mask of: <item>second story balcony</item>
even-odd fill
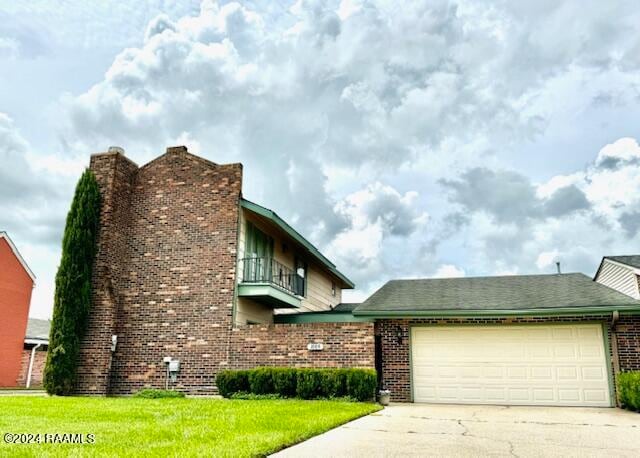
[[[299,307],[301,302],[300,297],[304,295],[305,279],[290,268],[270,257],[248,257],[240,260],[241,279],[238,290],[238,296],[249,297],[259,302],[267,304],[275,308],[284,308]]]

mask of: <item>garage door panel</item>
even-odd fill
[[[587,324],[583,325],[535,326],[488,326],[484,327],[462,326],[412,328],[412,368],[414,401],[421,402],[476,403],[528,405],[571,405],[610,406],[609,384],[601,325]],[[447,338],[446,346],[439,340],[440,335]]]
[[[602,356],[602,348],[597,345],[580,345],[579,350],[580,356],[584,359],[592,358],[598,361]]]
[[[562,381],[570,380],[573,381],[578,380],[578,368],[574,366],[561,366],[556,368],[557,380]]]
[[[592,367],[586,366],[588,367],[582,367],[582,379],[586,381],[603,381],[607,379],[607,375],[603,367],[599,366],[590,366]]]

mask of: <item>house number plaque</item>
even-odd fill
[[[307,345],[307,349],[311,351],[319,351],[323,350],[324,346],[323,343],[308,343]]]

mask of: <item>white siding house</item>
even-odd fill
[[[594,279],[596,281],[636,299],[640,299],[639,278],[640,280],[640,254],[633,256],[616,256],[604,257]]]

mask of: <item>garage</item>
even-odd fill
[[[410,328],[411,362],[411,385],[414,402],[514,405],[577,406],[612,406],[603,326],[599,323],[582,324],[467,326],[415,326]]]

